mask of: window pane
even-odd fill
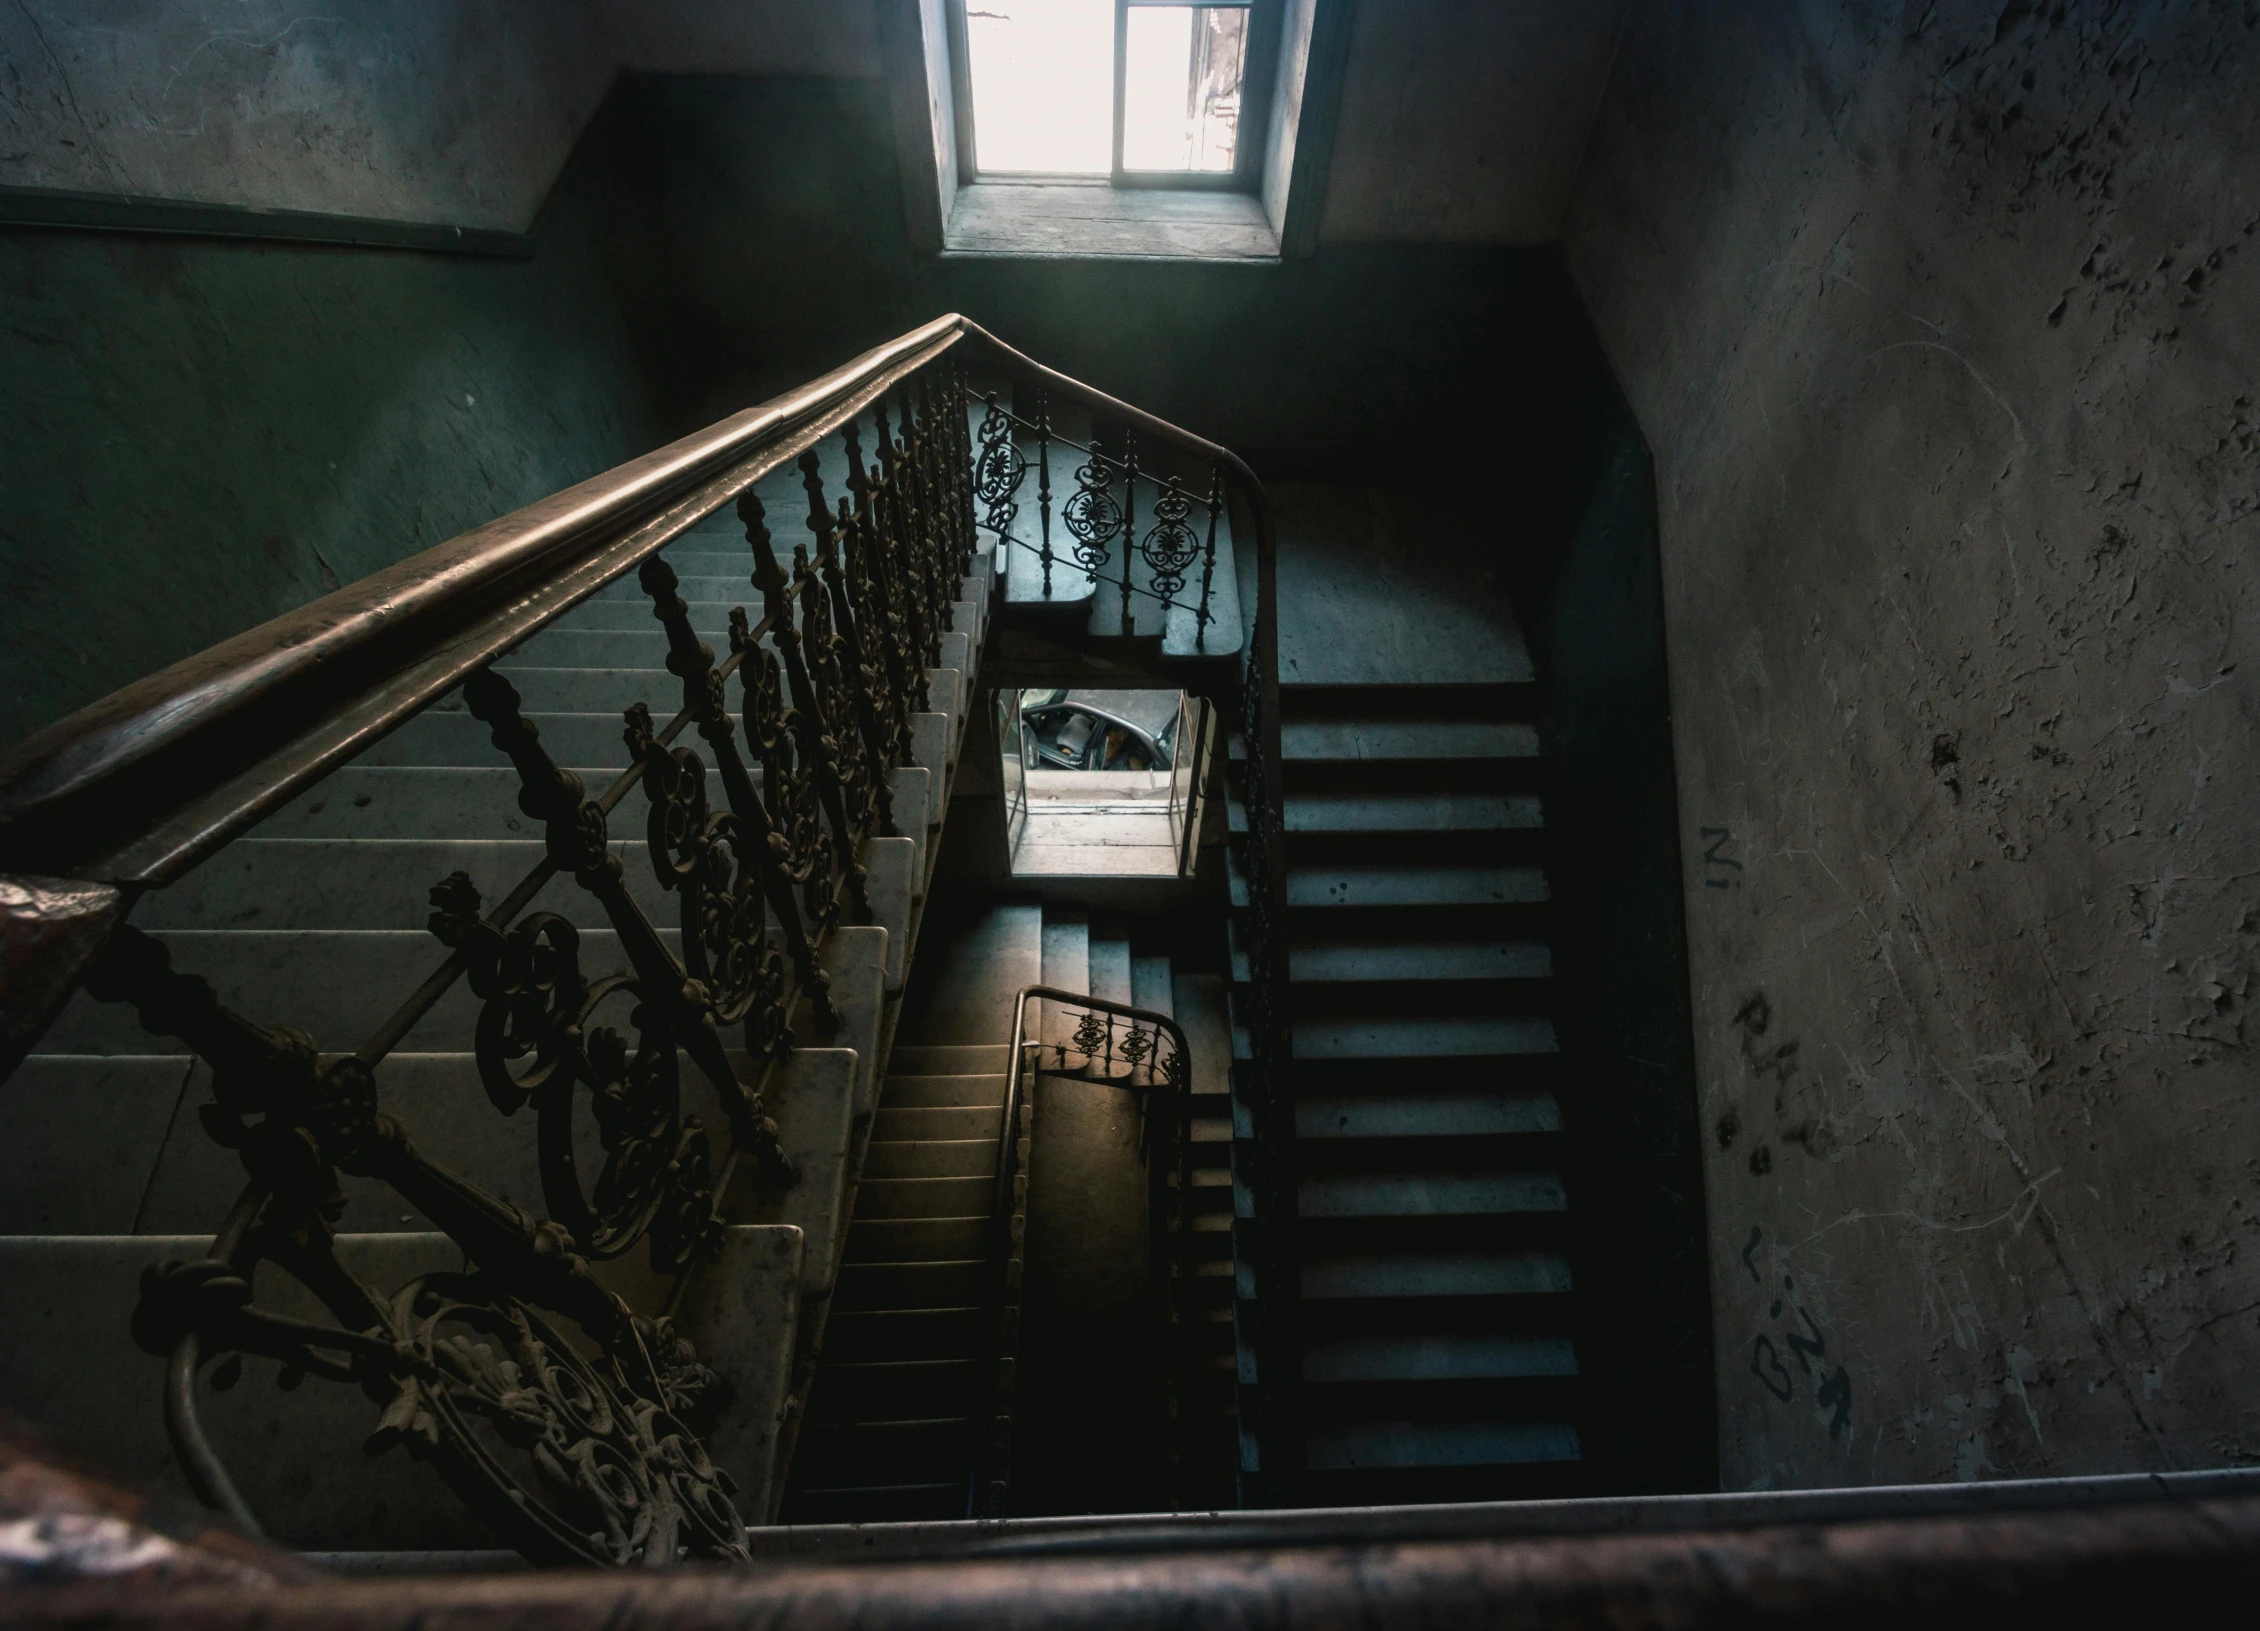
[[[979,173],[1109,173],[1112,165],[1114,0],[967,0],[966,17],[976,165]]]
[[[1140,5],[1128,10],[1124,90],[1124,169],[1132,171],[1229,172],[1233,166],[1242,89],[1248,11],[1243,8]]]

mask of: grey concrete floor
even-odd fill
[[[1278,537],[1282,684],[1417,684],[1528,681],[1534,677],[1529,653],[1506,594],[1497,547],[1486,542],[1472,512],[1459,501],[1402,489],[1335,483],[1284,482],[1269,487]],[[1243,604],[1253,605],[1252,584],[1243,584]]]

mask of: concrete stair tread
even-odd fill
[[[993,1137],[974,1139],[872,1142],[867,1151],[863,1170],[865,1182],[887,1179],[944,1179],[993,1175],[996,1163],[996,1141]]]
[[[966,1074],[938,1075],[889,1075],[881,1103],[885,1110],[1000,1108],[1005,1099],[1006,1081],[1004,1074]]]
[[[1466,866],[1462,865],[1409,866],[1371,865],[1292,866],[1287,869],[1287,900],[1290,908],[1390,908],[1529,905],[1543,903],[1552,898],[1544,869],[1535,865]],[[1235,869],[1230,876],[1232,905],[1244,908],[1248,903],[1246,880]]]
[[[1297,1201],[1300,1217],[1419,1217],[1561,1212],[1567,1209],[1567,1194],[1559,1176],[1549,1172],[1511,1173],[1305,1173],[1298,1180]]]
[[[1469,720],[1386,720],[1288,720],[1281,726],[1281,745],[1287,762],[1355,762],[1391,767],[1408,762],[1448,760],[1535,759],[1542,751],[1536,728],[1522,723]]]
[[[1351,1093],[1299,1093],[1295,1109],[1297,1136],[1313,1140],[1423,1137],[1444,1139],[1561,1132],[1561,1110],[1554,1093],[1542,1090],[1468,1089],[1454,1092],[1449,1084],[1423,1080],[1392,1090]]]
[[[1352,1059],[1362,1060],[1481,1059],[1553,1054],[1558,1049],[1551,1020],[1531,1017],[1377,1017],[1299,1021],[1291,1025],[1291,1041],[1297,1063]],[[1233,1058],[1252,1058],[1244,1035],[1235,1026]]]
[[[1464,1251],[1423,1253],[1349,1252],[1305,1255],[1300,1268],[1301,1296],[1308,1301],[1422,1298],[1563,1297],[1573,1290],[1570,1262],[1560,1253],[1537,1251]]]
[[[931,1044],[899,1038],[890,1055],[890,1074],[908,1076],[999,1075],[1006,1069],[1010,1048],[1004,1041],[982,1044]]]
[[[1282,808],[1288,834],[1484,831],[1540,828],[1544,823],[1539,797],[1527,794],[1373,793],[1288,793]]]

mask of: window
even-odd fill
[[[961,0],[963,179],[1103,177],[1123,186],[1250,189],[1257,182],[1256,142],[1242,140],[1257,8],[1254,0],[1194,5],[1168,0]]]
[[[945,257],[1236,261],[1261,264],[1310,253],[1315,244],[1354,0],[889,0],[878,12],[911,243]]]

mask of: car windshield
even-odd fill
[[[1022,718],[1033,749],[1032,762],[1042,767],[1086,771],[1146,771],[1170,769],[1180,693],[1118,690],[1030,690],[1022,691]]]

